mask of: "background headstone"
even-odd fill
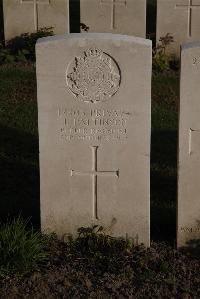
[[[4,18],[4,25],[5,39],[7,40],[23,33],[35,32],[39,29],[45,27],[53,27],[54,34],[63,34],[69,32],[69,13],[68,0],[3,0]]]
[[[160,37],[164,37],[168,33],[174,37],[174,41],[167,49],[169,53],[173,54],[178,57],[180,56],[180,45],[183,43],[198,40],[200,39],[200,0],[157,0],[157,43],[159,43]]]
[[[80,0],[80,17],[81,23],[89,27],[89,32],[104,32],[117,33],[142,37],[146,37],[146,0]]]
[[[178,229],[177,233],[178,241],[178,247],[187,246],[195,246],[195,242],[200,238],[200,161],[200,43],[190,43],[192,44],[187,44],[182,47],[181,62],[181,77],[180,100],[180,112],[179,135],[179,164],[178,171],[179,169],[178,192]]]
[[[43,231],[54,231],[60,236],[69,233],[75,234],[76,230],[81,226],[87,227],[92,224],[103,225],[107,232],[116,236],[128,236],[149,246],[150,206],[149,194],[150,176],[150,113],[151,91],[151,41],[143,39],[120,35],[83,33],[41,39],[37,44],[37,72],[39,123],[40,156],[41,200],[41,222]]]

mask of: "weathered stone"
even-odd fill
[[[3,0],[4,20],[4,25],[5,39],[8,40],[23,33],[31,32],[35,32],[39,29],[45,27],[53,27],[54,34],[63,34],[69,32],[69,13],[68,0]]]
[[[148,40],[120,35],[84,33],[40,39],[37,45],[37,72],[39,123],[41,195],[41,222],[43,231],[54,231],[60,236],[70,233],[75,234],[77,228],[94,224],[103,225],[107,233],[117,236],[128,236],[149,246],[149,204],[150,130],[151,74],[151,42]]]
[[[195,246],[200,238],[200,185],[199,181],[200,175],[200,86],[199,82],[200,74],[200,42],[187,44],[182,47],[181,62],[181,77],[180,100],[180,113],[179,136],[179,165],[178,169],[179,173],[178,178],[178,224],[177,239],[178,247],[187,246]]]
[[[85,24],[89,28],[89,32],[104,32],[117,33],[142,37],[146,37],[146,0],[80,0],[80,15],[81,23]]]
[[[200,0],[157,0],[157,43],[159,43],[160,37],[164,37],[168,32],[174,37],[174,42],[170,44],[167,48],[167,52],[176,56],[176,57],[180,57],[180,46],[182,43],[194,41],[200,39],[200,29],[199,31],[200,23]]]

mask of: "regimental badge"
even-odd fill
[[[101,50],[96,48],[92,48],[85,51],[82,57],[76,57],[69,65],[66,74],[66,81],[68,86],[70,90],[76,98],[87,103],[96,103],[105,101],[111,98],[118,90],[120,86],[121,79],[120,70],[117,64],[113,58]]]

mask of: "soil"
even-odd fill
[[[150,248],[146,249],[142,246],[137,246],[132,249],[116,256],[106,258],[106,254],[88,256],[77,252],[70,254],[66,244],[57,240],[51,241],[50,255],[47,264],[21,277],[15,275],[0,280],[0,299],[21,298],[46,298],[50,299],[59,298],[150,298],[183,298],[187,299],[192,298],[200,298],[200,259],[189,254],[180,253],[164,243],[152,243]]]

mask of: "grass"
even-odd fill
[[[5,219],[21,214],[24,218],[31,217],[32,222],[36,228],[40,226],[39,193],[39,174],[37,116],[36,85],[35,71],[34,67],[28,66],[2,66],[0,70],[0,134],[1,138],[0,149],[0,160],[1,200],[0,219]],[[170,73],[164,75],[154,76],[152,83],[152,128],[151,173],[151,233],[153,240],[169,240],[172,245],[175,239],[176,191],[176,178],[177,126],[178,88],[178,75],[174,73]]]
[[[47,261],[47,252],[45,252],[45,240],[43,236],[39,232],[35,232],[31,229],[27,229],[27,225],[28,221],[24,221],[19,217],[14,220],[6,223],[0,223],[0,276],[4,276],[18,273],[23,274],[32,270],[39,269],[37,268]]]
[[[8,216],[12,217],[21,214],[26,218],[30,217],[35,226],[39,226],[39,191],[38,144],[37,121],[36,85],[35,78],[35,70],[31,67],[21,67],[3,66],[0,69],[0,132],[1,139],[0,146],[0,174],[1,188],[0,192],[1,200],[0,219],[7,219]]]
[[[175,241],[176,235],[176,208],[177,186],[177,151],[178,129],[178,107],[179,79],[177,74],[173,73],[163,75],[155,76],[154,75],[152,83],[152,122],[151,155],[151,235],[154,240],[168,240],[172,245]]]
[[[105,298],[171,298],[177,299],[188,298],[199,298],[200,294],[199,283],[199,260],[180,253],[165,244],[152,242],[151,247],[147,249],[143,246],[134,246],[127,240],[114,238],[105,235],[100,227],[94,227],[90,228],[80,228],[76,239],[70,239],[65,243],[58,240],[53,236],[48,239],[48,259],[46,263],[39,268],[33,267],[30,272],[23,276],[19,275],[0,277],[0,289],[1,299],[14,298]]]

